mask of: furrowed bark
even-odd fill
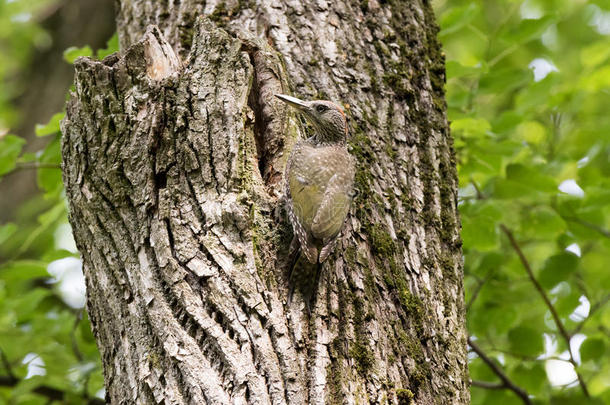
[[[123,53],[98,61],[79,59],[76,64],[76,83],[63,126],[64,177],[75,237],[84,261],[90,317],[102,355],[108,399],[113,403],[410,403],[469,403],[461,258],[456,200],[457,181],[443,98],[444,67],[429,3],[316,2],[159,2],[117,1],[117,17]],[[287,306],[290,229],[281,210],[283,164],[298,133],[304,133],[299,120],[271,95],[282,91],[304,98],[326,98],[342,102],[351,120],[350,149],[358,161],[357,196],[335,252],[323,267],[311,317],[299,295]]]

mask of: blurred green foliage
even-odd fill
[[[63,403],[96,403],[95,398],[103,395],[103,380],[99,355],[86,313],[83,308],[83,292],[77,290],[82,284],[80,278],[80,259],[71,237],[61,176],[60,131],[59,124],[64,115],[63,111],[55,114],[46,125],[36,125],[35,134],[48,140],[45,148],[37,153],[21,153],[26,140],[10,133],[10,128],[18,124],[19,116],[11,104],[27,84],[18,74],[32,62],[33,50],[50,45],[50,36],[40,26],[38,17],[57,2],[50,0],[0,0],[0,112],[0,178],[21,170],[36,170],[40,194],[20,207],[18,216],[11,223],[0,224],[0,403],[31,404],[47,404],[52,397],[63,396]],[[116,34],[109,42],[108,49],[98,51],[97,56],[105,56],[119,49]],[[87,46],[84,50],[67,50],[65,55],[92,56],[93,51]],[[71,64],[74,58],[65,58]]]
[[[514,384],[526,390],[534,403],[573,404],[610,403],[610,313],[607,309],[610,291],[610,118],[608,111],[610,91],[610,1],[561,0],[491,1],[439,0],[434,3],[441,28],[439,36],[446,51],[448,112],[458,158],[468,329],[477,346],[504,371]],[[508,389],[493,390],[472,386],[472,404],[517,404],[523,401]],[[471,380],[499,383],[501,379],[474,353],[470,361]],[[529,277],[525,266],[531,267],[533,279]],[[581,376],[581,385],[576,379],[575,371]]]
[[[57,1],[51,0],[0,0],[0,134],[4,133],[18,121],[18,114],[11,101],[21,94],[23,88],[26,84],[18,80],[19,74],[30,62],[33,52],[37,49],[45,49],[51,45],[51,37],[34,20]]]
[[[610,1],[506,0],[489,1],[437,0],[435,5],[441,28],[440,36],[447,56],[447,102],[459,165],[461,211],[463,226],[468,331],[488,358],[499,366],[514,385],[526,391],[534,403],[573,404],[610,403],[610,313],[607,309],[610,287],[610,115],[606,112],[610,89]],[[21,154],[24,140],[7,132],[19,119],[11,103],[25,84],[18,80],[18,72],[30,63],[33,49],[48,46],[50,38],[32,17],[52,0],[0,0],[0,177],[16,170],[36,169],[42,194],[23,206],[14,223],[0,224],[0,381],[11,382],[0,387],[0,401],[31,404],[46,403],[47,399],[32,390],[43,385],[61,391],[69,403],[82,403],[98,394],[103,386],[99,357],[84,311],[68,299],[60,281],[48,272],[78,256],[70,245],[65,201],[60,174],[60,112],[35,130],[37,135],[50,139],[45,149],[38,154]],[[472,386],[472,404],[517,404],[523,402],[509,389],[489,389]],[[470,355],[470,377],[476,382],[501,382],[480,356]],[[91,47],[67,49],[63,58],[71,64],[77,56],[93,56]],[[118,49],[116,34],[96,56],[101,58]],[[23,219],[38,215],[36,227],[22,227]],[[43,364],[44,375],[37,375],[35,364]]]

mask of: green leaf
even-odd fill
[[[60,121],[64,118],[65,114],[64,112],[60,112],[53,115],[52,117],[46,125],[37,124],[35,128],[35,132],[38,137],[46,136],[60,132]]]
[[[20,260],[18,261],[10,262],[3,266],[0,274],[3,280],[13,283],[40,278],[45,278],[49,277],[47,270],[47,265],[45,262],[34,260]]]
[[[588,46],[582,49],[580,53],[581,59],[581,63],[586,67],[590,68],[595,67],[602,63],[610,57],[610,46],[608,46],[608,40],[599,41]]]
[[[521,232],[524,236],[535,239],[552,239],[557,235],[564,232],[567,228],[565,221],[552,208],[545,205],[542,205],[523,212],[522,211]]]
[[[19,248],[18,253],[26,251],[37,238],[44,238],[50,228],[53,232],[51,225],[65,221],[66,211],[65,201],[63,199],[59,199],[56,204],[40,215],[38,217],[39,226],[31,230]]]
[[[7,223],[7,224],[0,226],[0,245],[9,238],[16,232],[17,228],[17,226],[13,223]]]
[[[93,52],[90,46],[88,45],[81,48],[75,47],[70,47],[65,50],[63,54],[63,57],[66,62],[73,64],[75,60],[79,57],[89,57],[93,56]]]
[[[564,392],[558,393],[553,396],[550,401],[550,405],[607,405],[602,401],[596,398],[590,398],[583,396],[585,395],[578,391],[573,391],[571,392]]]
[[[605,66],[582,78],[579,84],[581,87],[590,92],[594,92],[609,88],[610,86],[610,66]]]
[[[536,121],[527,121],[520,124],[517,128],[517,136],[521,139],[531,144],[537,145],[547,140],[548,132],[545,127]]]
[[[19,158],[19,162],[22,163],[26,163],[35,162],[37,161],[37,157],[35,153],[28,152],[24,152]]]
[[[461,7],[457,7],[453,8],[442,17],[440,21],[441,30],[439,35],[442,36],[455,32],[469,23],[475,16],[478,11],[478,5],[473,2],[469,2],[468,4]]]
[[[485,277],[490,272],[496,271],[503,265],[505,261],[505,257],[497,252],[493,251],[489,253],[485,253],[481,260],[476,272],[481,278]]]
[[[494,120],[493,125],[493,131],[498,134],[508,132],[513,130],[524,120],[523,115],[518,113],[519,112],[509,110],[503,112]]]
[[[542,364],[538,362],[533,364],[526,364],[522,363],[517,366],[510,374],[514,382],[519,386],[527,390],[530,395],[540,396],[540,392],[547,380],[546,372]]]
[[[48,143],[40,157],[39,162],[59,166],[56,168],[52,167],[48,168],[38,168],[37,178],[39,187],[45,191],[47,196],[57,196],[63,188],[62,175],[59,165],[61,161],[61,152],[60,137],[58,134],[52,141]]]
[[[580,347],[580,354],[582,362],[585,362],[591,360],[595,361],[602,357],[606,349],[604,340],[599,338],[587,338]]]
[[[512,90],[521,87],[525,85],[533,80],[533,74],[529,69],[521,68],[508,68],[502,67],[490,71],[490,72],[482,77],[479,83],[479,92],[482,94],[486,94],[491,95]]]
[[[548,108],[549,101],[552,95],[554,86],[558,83],[558,76],[552,72],[543,79],[538,82],[531,83],[531,85],[523,89],[516,98],[515,103],[519,112],[526,113],[529,111],[535,111],[544,108]]]
[[[464,245],[468,248],[476,249],[480,251],[490,250],[496,247],[498,242],[498,237],[496,229],[496,224],[501,217],[501,212],[495,204],[490,203],[475,204],[462,206],[463,217],[462,218],[462,237]]]
[[[547,288],[551,288],[560,282],[567,279],[577,268],[579,263],[579,257],[569,252],[562,252],[547,259],[541,272],[538,278],[541,285]]]
[[[502,168],[502,154],[492,147],[488,148],[489,144],[485,142],[477,141],[478,145],[474,145],[468,144],[469,150],[467,153],[463,153],[462,161],[460,167],[462,185],[464,181],[468,182],[473,175],[484,174],[495,175],[499,174]]]
[[[454,120],[451,124],[451,129],[454,134],[472,138],[480,138],[486,136],[490,130],[491,126],[487,120],[483,119],[467,118]]]
[[[17,323],[22,323],[31,320],[32,318],[41,315],[37,309],[42,300],[50,295],[51,291],[47,289],[36,288],[28,292],[17,298],[13,298],[12,304],[18,311]]]
[[[580,298],[581,294],[573,283],[569,283],[564,280],[563,282],[570,286],[569,290],[567,289],[566,293],[561,293],[554,303],[554,306],[559,316],[566,318],[573,313],[576,308],[580,305]]]
[[[469,76],[475,76],[480,75],[483,69],[480,65],[474,66],[466,66],[456,61],[448,61],[446,65],[446,72],[448,77],[455,78]]]
[[[525,19],[521,20],[520,24],[514,28],[507,38],[510,42],[519,43],[524,43],[539,38],[550,25],[556,21],[555,16],[547,16],[539,19]]]
[[[443,31],[441,37],[447,61],[447,102],[455,143],[461,197],[459,206],[463,225],[465,285],[467,299],[478,296],[468,309],[467,321],[469,332],[490,342],[488,346],[504,353],[503,368],[518,385],[527,389],[536,404],[559,403],[585,404],[594,402],[582,397],[578,384],[554,388],[542,372],[546,362],[535,357],[541,353],[542,336],[553,323],[543,302],[528,281],[521,264],[505,238],[497,238],[497,223],[505,223],[513,229],[523,251],[545,289],[551,289],[553,305],[570,331],[578,324],[569,318],[584,291],[593,306],[605,298],[610,290],[610,274],[608,270],[610,219],[610,116],[607,112],[608,90],[610,86],[610,47],[603,31],[603,14],[610,11],[610,0],[595,0],[587,2],[530,0],[526,1],[499,0],[486,2],[448,1],[435,2]],[[610,402],[610,365],[609,349],[599,356],[585,355],[589,360],[578,368],[598,402]],[[472,387],[472,404],[522,402],[509,391],[496,392]],[[602,326],[610,328],[610,312],[604,308],[593,313],[583,330],[590,339],[608,340],[591,334]],[[535,59],[545,59],[557,68],[536,83],[531,65]],[[566,179],[573,179],[584,191],[584,197],[579,198],[560,192],[556,186]],[[524,326],[528,328],[536,350],[520,344]],[[581,250],[580,258],[563,251],[570,244],[577,244]],[[478,369],[473,378],[496,382],[493,376],[478,375]],[[494,205],[497,212],[484,216],[488,204]],[[469,365],[477,370],[480,362],[473,359]],[[470,183],[476,183],[480,194],[475,193]],[[566,350],[560,339],[558,352]],[[523,361],[524,353],[536,353]]]
[[[468,329],[471,333],[483,335],[492,332],[500,336],[504,336],[507,331],[518,321],[518,313],[514,308],[506,305],[501,305],[495,302],[479,300],[477,302],[476,308],[470,311]]]
[[[511,329],[508,334],[509,344],[513,352],[527,356],[536,356],[543,352],[543,341],[541,332],[534,329],[528,326],[518,326],[518,327]]]
[[[56,204],[47,211],[42,214],[37,218],[41,226],[42,227],[47,228],[52,224],[57,222],[65,213],[65,201],[59,200]]]
[[[490,404],[513,405],[522,405],[523,403],[518,397],[511,392],[507,390],[485,390],[484,395],[485,400],[482,402],[487,405]]]
[[[37,387],[45,384],[45,377],[36,375],[29,378],[20,380],[17,385],[12,388],[12,397],[19,398],[32,391]],[[36,404],[36,402],[30,402],[30,404]]]
[[[97,50],[97,58],[101,60],[102,59],[114,53],[119,51],[119,45],[118,34],[114,32],[114,35],[108,40],[106,44],[106,48],[102,49]]]
[[[0,176],[5,174],[9,172],[15,168],[17,158],[19,155],[25,142],[23,138],[13,135],[6,135],[0,138]]]
[[[583,255],[582,260],[582,267],[581,265],[584,280],[589,287],[592,293],[601,294],[607,293],[610,289],[610,271],[608,271],[608,257],[610,257],[610,249],[605,249],[601,246],[597,246],[596,248]]]
[[[540,169],[524,165],[519,163],[511,164],[506,167],[506,179],[496,179],[493,185],[493,195],[498,198],[507,199],[539,196],[544,193],[556,194],[558,191],[556,182],[553,178],[542,173]]]

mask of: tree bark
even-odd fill
[[[117,20],[122,52],[99,62],[84,58],[77,60],[75,86],[63,125],[63,172],[75,239],[83,256],[89,314],[102,356],[108,400],[113,403],[236,404],[411,403],[469,403],[456,172],[444,101],[444,62],[430,5],[427,1],[290,1],[278,3],[265,0],[228,2],[117,0]],[[298,292],[288,305],[290,228],[282,208],[282,171],[293,142],[307,131],[298,117],[272,94],[285,92],[304,98],[324,98],[342,102],[351,121],[350,150],[358,162],[356,198],[334,253],[323,265],[311,315]]]

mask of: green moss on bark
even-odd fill
[[[409,73],[402,65],[397,63],[386,72],[383,76],[383,83],[393,90],[398,98],[407,101],[408,104],[412,104],[415,100],[416,96],[414,91],[410,84],[412,79]]]
[[[414,395],[412,391],[408,389],[396,389],[396,394],[398,402],[399,405],[410,405],[414,403],[413,401],[414,399]]]
[[[339,327],[337,337],[334,339],[329,347],[329,354],[332,360],[326,369],[328,380],[328,391],[327,402],[330,404],[342,404],[343,395],[342,391],[343,371],[343,361],[347,355],[344,349],[344,345],[346,341],[346,328]],[[338,302],[339,308],[338,313],[340,325],[344,325],[346,321],[346,312],[348,296],[348,287],[342,282],[337,285],[338,291]]]
[[[389,257],[396,252],[396,247],[395,243],[388,232],[387,233],[386,228],[378,224],[374,224],[370,226],[364,228],[370,238],[371,245],[373,252],[383,257]]]
[[[367,375],[374,366],[375,362],[375,359],[372,351],[368,344],[366,336],[364,303],[360,298],[356,297],[353,301],[354,315],[354,325],[355,339],[350,348],[350,355],[356,362],[357,370],[363,375]]]

